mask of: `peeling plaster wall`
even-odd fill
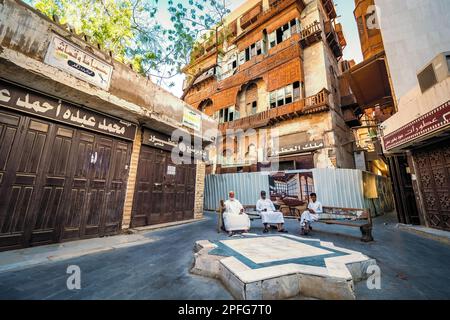
[[[10,0],[1,0],[0,8],[0,76],[6,79],[55,96],[64,97],[74,103],[81,104],[94,109],[135,122],[145,123],[151,117],[173,127],[180,127],[184,108],[194,109],[184,102],[135,72],[127,66],[114,60],[108,53],[100,50],[93,44],[87,42],[63,28],[32,8],[20,1]],[[44,63],[45,56],[53,34],[57,34],[100,59],[112,65],[114,69],[109,90],[107,91],[81,80],[65,72]],[[204,117],[202,124],[208,128],[218,126],[213,120]]]

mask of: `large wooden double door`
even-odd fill
[[[450,231],[450,138],[437,144],[417,150],[413,153],[413,157],[416,164],[419,186],[422,197],[424,213],[426,219],[430,227]]]
[[[75,239],[100,236],[117,233],[120,229],[128,174],[128,167],[132,144],[118,139],[12,112],[8,112],[0,109],[0,250],[10,249]]]
[[[138,227],[185,220],[192,219],[194,215],[195,181],[196,169],[195,164],[189,165],[175,165],[172,161],[170,152],[161,150],[143,145],[140,153],[136,185],[132,213],[131,227]]]

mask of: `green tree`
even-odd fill
[[[55,16],[59,18],[60,23],[69,25],[78,33],[83,33],[106,49],[112,51],[117,59],[124,62],[133,64],[134,68],[144,75],[155,77],[159,84],[169,86],[174,85],[169,80],[181,72],[181,68],[189,62],[194,45],[200,36],[204,36],[213,31],[219,26],[228,12],[225,1],[207,0],[169,1],[164,5],[155,0],[29,0],[33,6],[51,18]],[[165,12],[170,18],[170,23],[164,26],[160,23],[161,15],[160,8],[164,8]]]

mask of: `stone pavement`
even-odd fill
[[[228,239],[226,235],[215,233],[216,220],[213,215],[207,213],[205,221],[170,228],[140,233],[144,237],[151,240],[147,243],[136,245],[30,267],[22,270],[7,271],[0,273],[0,299],[233,299],[230,294],[219,281],[194,275],[189,273],[193,260],[193,246],[196,241],[204,239],[215,240]],[[399,229],[394,217],[386,216],[375,220],[374,234],[375,242],[366,244],[359,241],[359,229],[317,224],[310,237],[332,242],[338,246],[358,251],[376,260],[381,269],[381,290],[369,290],[364,281],[356,284],[355,288],[357,299],[450,299],[450,274],[447,269],[450,264],[450,246],[446,244]],[[81,269],[81,290],[69,291],[66,286],[68,276],[66,272],[68,265],[78,265]],[[298,221],[289,221],[286,226],[292,235],[299,232]],[[253,221],[253,233],[263,233],[259,221]]]
[[[129,235],[120,235],[109,237],[89,239],[48,245],[10,251],[0,252],[0,272],[24,269],[32,266],[44,264],[54,261],[62,261],[86,255],[107,251],[133,246],[140,245],[154,241],[156,240],[139,234],[131,234]]]

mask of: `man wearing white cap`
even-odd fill
[[[231,236],[236,232],[240,231],[244,232],[248,232],[250,229],[250,220],[247,214],[245,214],[244,209],[242,205],[235,197],[235,193],[231,190],[229,193],[229,198],[224,204],[224,210],[223,217],[225,229],[229,234]]]

